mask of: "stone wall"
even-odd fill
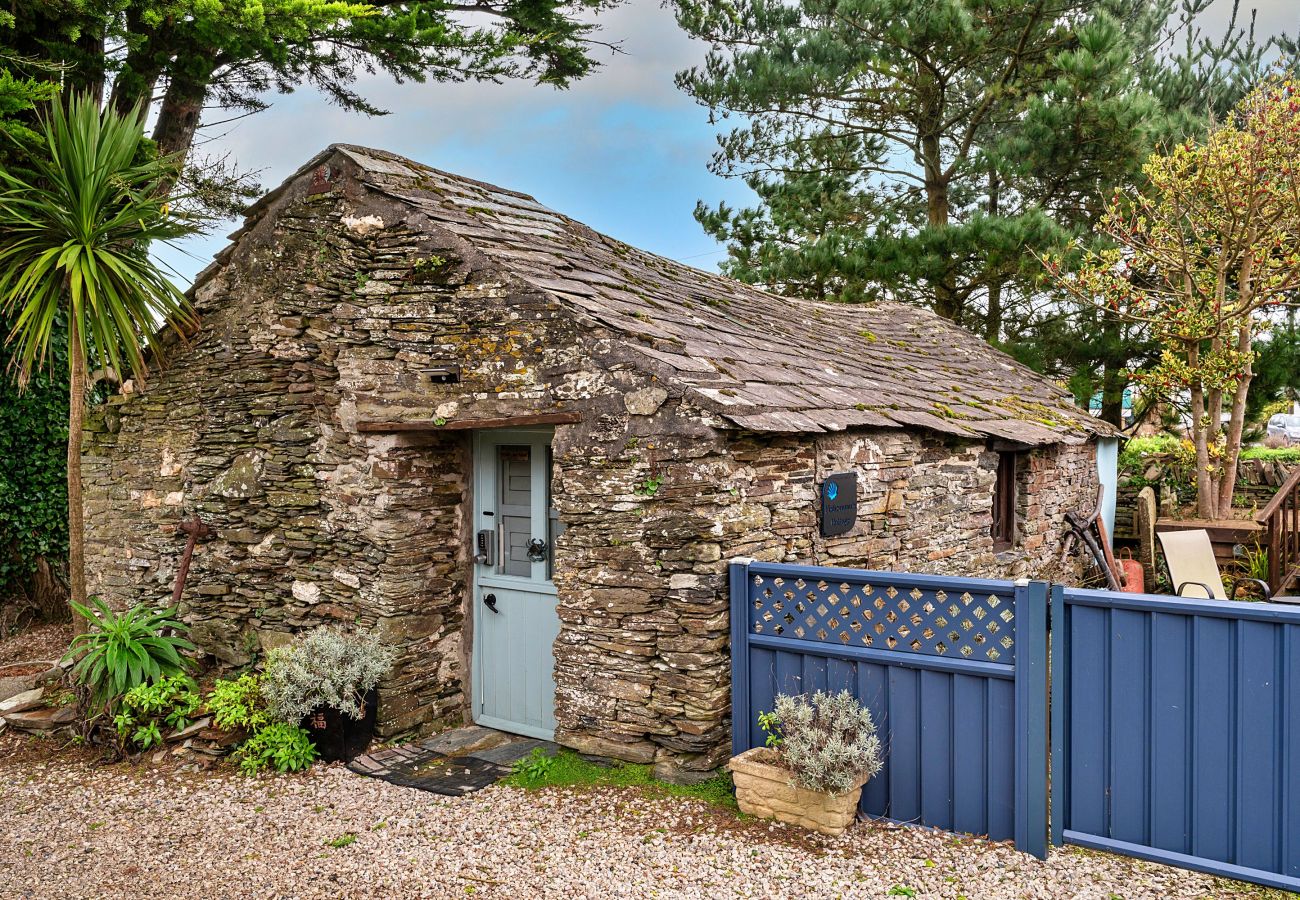
[[[581,399],[598,419],[600,397],[621,411],[623,386],[640,387],[643,379],[619,373],[617,363],[594,365],[583,341],[617,354],[619,342],[576,322],[552,298],[520,289],[450,237],[406,218],[410,211],[362,192],[335,169],[324,192],[300,184],[281,197],[196,291],[203,328],[190,346],[173,348],[170,366],[142,387],[128,385],[91,419],[84,465],[90,588],[118,607],[169,597],[183,543],[175,525],[197,513],[216,533],[196,550],[180,614],[205,652],[239,666],[315,624],[343,623],[378,629],[402,650],[392,676],[381,688],[380,731],[388,735],[461,719],[466,704],[469,432],[369,433],[358,424],[529,414]],[[427,370],[450,361],[459,369],[456,383],[434,382]]]
[[[726,563],[732,557],[1006,577],[1051,574],[1064,509],[1088,504],[1097,483],[1092,445],[1035,450],[1022,464],[1022,533],[1017,548],[995,555],[989,533],[996,456],[983,445],[885,429],[810,436],[738,434],[655,375],[622,338],[504,274],[461,241],[414,218],[408,208],[365,192],[344,169],[325,166],[276,197],[196,292],[204,329],[149,385],[117,396],[92,420],[85,464],[90,587],[118,606],[168,597],[183,543],[175,528],[182,517],[198,513],[217,533],[196,552],[181,612],[203,650],[239,665],[316,623],[339,622],[379,629],[402,649],[398,665],[381,690],[381,733],[421,731],[465,716],[468,692],[471,466],[465,421],[569,410],[581,420],[555,428],[552,498],[566,529],[556,542],[555,575],[561,631],[555,646],[558,740],[589,753],[653,763],[665,777],[690,777],[716,767],[727,755],[730,711]],[[850,534],[825,541],[816,530],[816,486],[826,474],[848,468],[859,471],[860,525]],[[399,431],[418,419],[426,431]]]
[[[1090,505],[1097,487],[1095,445],[1059,446],[1023,453],[1019,468],[1018,541],[1013,549],[995,554],[990,529],[997,456],[983,445],[892,431],[873,431],[808,437],[718,434],[679,435],[633,415],[623,444],[576,444],[557,435],[556,503],[568,529],[557,546],[557,581],[562,630],[556,649],[558,739],[586,752],[654,764],[662,777],[703,776],[729,753],[729,629],[726,565],[736,555],[766,560],[1000,578],[1071,576],[1057,570],[1064,511]],[[817,527],[817,486],[825,475],[848,468],[859,473],[859,525],[849,534],[824,540]],[[690,420],[690,410],[680,412],[676,421]]]

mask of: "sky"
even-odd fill
[[[705,269],[714,269],[726,253],[692,218],[696,202],[746,204],[753,196],[742,183],[712,175],[707,168],[717,133],[704,109],[674,86],[674,73],[702,61],[708,47],[685,36],[661,0],[628,0],[628,4],[602,16],[602,39],[620,43],[620,54],[597,50],[602,67],[564,92],[522,81],[499,84],[397,84],[385,74],[362,78],[357,85],[363,95],[392,114],[377,118],[341,111],[312,88],[270,97],[270,110],[200,131],[201,152],[231,155],[242,167],[258,170],[260,184],[270,190],[331,142],[353,143],[392,151],[440,169],[528,193],[550,207],[635,246]],[[159,253],[185,284],[205,266],[237,223]],[[1300,0],[1243,0],[1242,8],[1257,7],[1259,34],[1300,31]],[[1209,32],[1227,20],[1233,0],[1215,0],[1205,20]],[[226,117],[216,109],[208,116],[214,122]]]

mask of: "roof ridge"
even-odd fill
[[[980,435],[1032,445],[1077,441],[1113,430],[1077,406],[1065,390],[970,332],[928,310],[891,299],[852,305],[784,296],[628,244],[542,204],[532,195],[441,170],[391,152],[338,142],[324,149],[251,208],[239,236],[255,225],[286,189],[335,154],[342,154],[361,173],[357,180],[368,189],[413,208],[434,227],[463,240],[497,267],[623,336],[650,371],[669,372],[684,394],[739,427],[759,431],[833,431],[855,426],[920,428],[968,439]]]

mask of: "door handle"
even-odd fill
[[[495,593],[489,593],[483,596],[483,604],[495,614],[501,614],[496,605],[497,599]]]

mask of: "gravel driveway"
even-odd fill
[[[102,766],[63,755],[41,759],[10,751],[16,739],[7,736],[0,746],[0,897],[97,898],[248,897],[555,898],[880,898],[894,896],[980,900],[1019,898],[1120,898],[1124,900],[1261,896],[1249,888],[1182,871],[1081,851],[1062,851],[1043,864],[1002,845],[916,829],[857,826],[841,838],[824,838],[715,810],[694,801],[648,796],[634,789],[530,792],[496,786],[466,798],[449,799],[356,776],[339,767],[318,767],[308,775],[248,780],[233,774],[196,774],[126,765]]]

